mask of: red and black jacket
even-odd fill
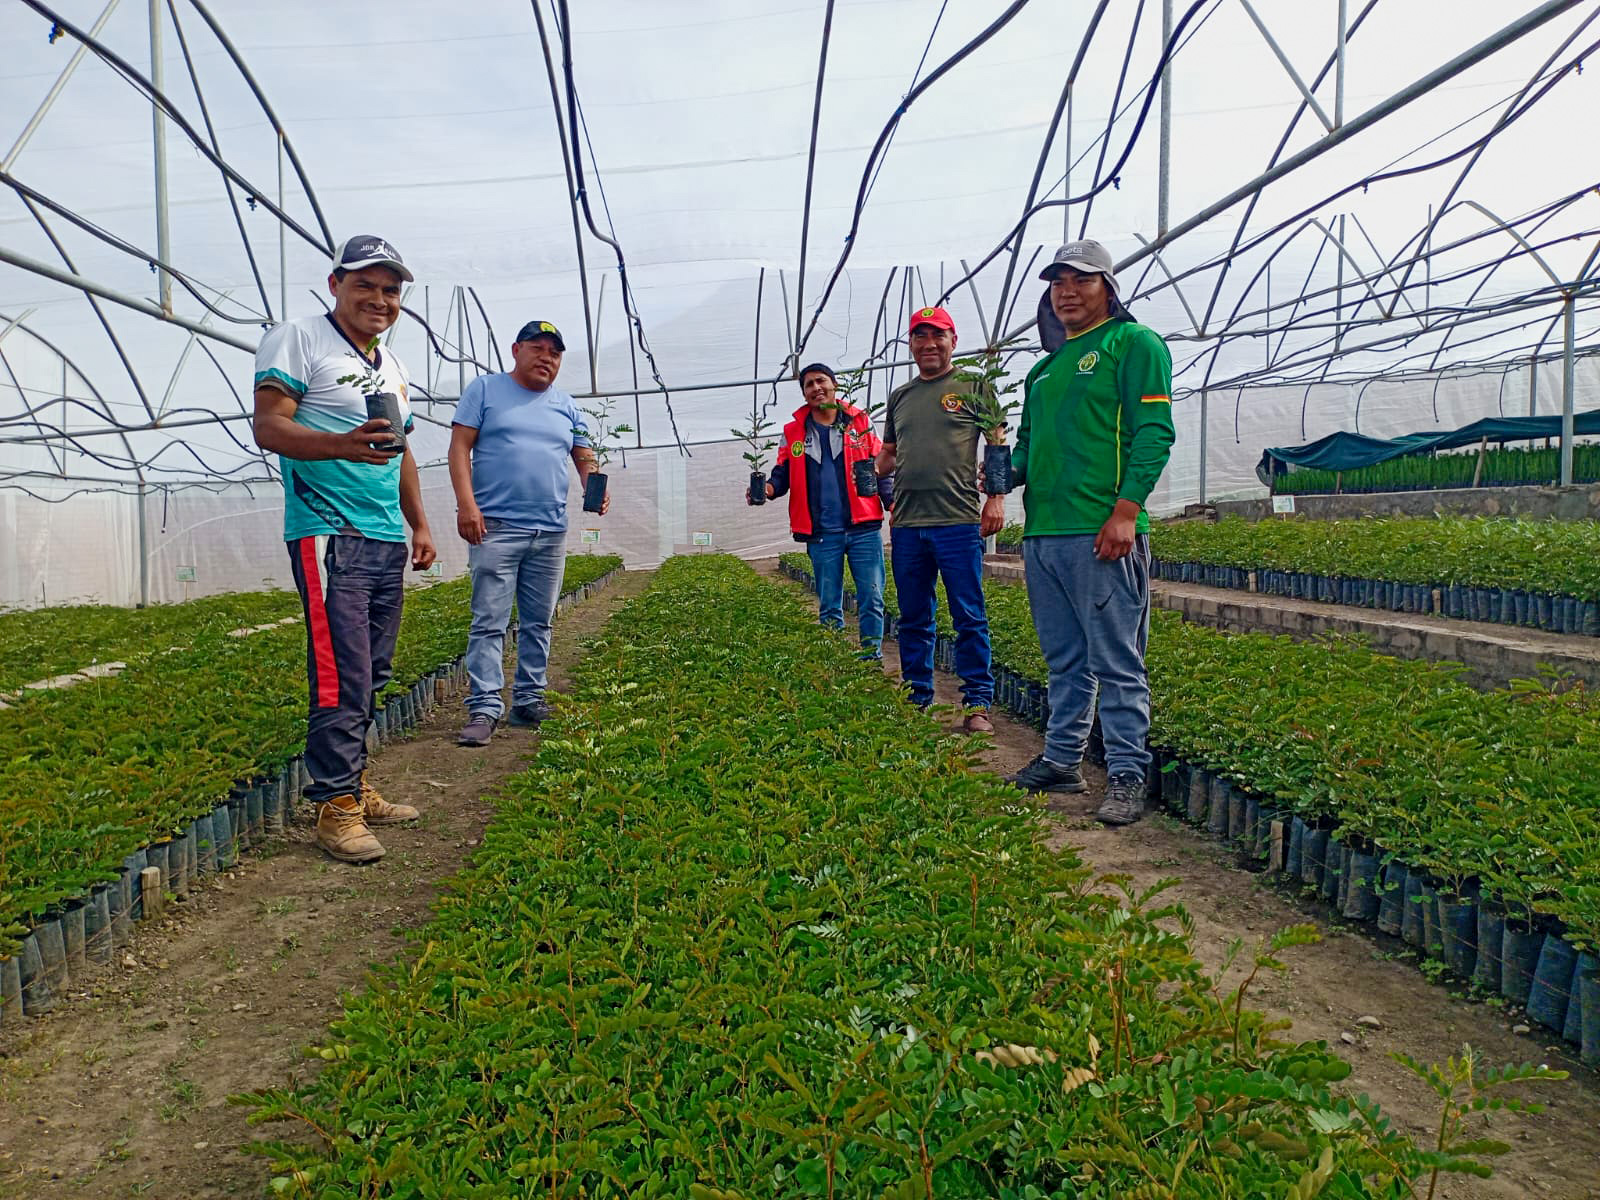
[[[805,543],[815,536],[817,475],[823,467],[805,454],[806,426],[811,409],[802,405],[784,427],[783,438],[770,479],[775,498],[788,492],[791,529],[796,540]],[[855,491],[854,466],[857,462],[874,460],[882,444],[865,412],[841,402],[836,420],[844,421],[843,452],[832,463],[843,474],[843,494],[847,501],[847,528],[854,529],[883,522],[885,503],[892,503],[893,478],[879,478],[877,492],[865,496]],[[797,461],[803,469],[791,469]]]

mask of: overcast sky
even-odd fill
[[[571,211],[543,53],[530,4],[511,1],[212,0],[212,9],[257,79],[303,163],[334,237],[377,231],[398,246],[419,280],[409,302],[442,324],[456,285],[474,287],[502,344],[526,318],[555,320],[570,342],[561,384],[579,392],[590,380]],[[587,136],[582,155],[595,221],[623,245],[641,316],[664,377],[674,387],[770,376],[784,362],[795,321],[806,165],[824,0],[581,0],[573,5],[572,52]],[[849,364],[867,356],[889,269],[917,263],[909,294],[890,288],[891,324],[985,254],[1018,218],[1066,75],[1094,6],[1089,0],[1036,0],[909,108],[876,175],[849,261],[804,355]],[[1599,4],[1588,0],[1263,192],[1248,229],[1262,234],[1308,206],[1329,227],[1347,213],[1348,275],[1395,256],[1449,194],[1467,160],[1322,203],[1352,181],[1456,152],[1483,135],[1528,81],[1600,35]],[[1002,0],[838,0],[822,96],[802,326],[843,249],[870,150],[919,72],[924,78],[1004,11]],[[1173,64],[1170,213],[1175,226],[1267,168],[1301,97],[1239,0],[1206,2]],[[155,250],[150,104],[91,54],[8,169],[13,178],[149,253]],[[1592,73],[1569,74],[1475,161],[1456,195],[1511,220],[1597,182],[1588,133],[1597,106]],[[1349,43],[1343,114],[1353,120],[1533,8],[1464,0],[1379,0]],[[217,170],[168,124],[172,260],[254,340],[267,313]],[[1228,317],[1334,283],[1337,255],[1310,229],[1261,269],[1294,226],[1238,258],[1213,307],[1214,268],[1184,282],[1193,318],[1170,289],[1135,308],[1140,317],[1177,339],[1260,324]],[[229,413],[249,391],[249,355],[223,346],[184,355],[188,334],[123,310],[110,316],[153,403]],[[278,145],[260,105],[187,0],[175,4],[223,156],[266,197],[278,195]],[[0,266],[0,312],[55,342],[122,415],[143,411],[81,294]],[[14,0],[0,6],[0,155],[11,146],[77,45]],[[1112,0],[1075,85],[1071,135],[1074,193],[1094,182],[1137,4]],[[1093,201],[1086,227],[1124,258],[1157,231],[1155,106],[1117,180]],[[1506,234],[1440,256],[1429,296],[1482,305],[1550,282],[1532,259],[1453,284],[1444,278],[1516,247]],[[1334,51],[1337,0],[1256,0],[1255,7],[1303,79],[1316,77]],[[633,376],[612,251],[584,234],[602,387],[630,387]],[[1134,43],[1104,166],[1122,156],[1160,51],[1160,3],[1150,2]],[[49,217],[81,274],[139,297],[157,294],[149,267]],[[1255,368],[1270,351],[1259,337],[1216,350],[1216,341],[1174,341],[1181,388]],[[1570,280],[1593,249],[1600,203],[1593,195],[1545,223],[1539,236],[1568,238],[1544,254],[1559,279]],[[676,396],[681,433],[716,438],[749,414],[750,388]],[[288,315],[316,313],[328,266],[323,252],[293,234],[286,240]],[[1178,273],[1224,254],[1245,211],[1239,205],[1171,246],[1166,266]],[[966,347],[979,345],[1001,295],[1005,260],[952,302]],[[151,69],[147,4],[123,0],[101,37],[142,72]],[[0,199],[0,247],[58,264],[47,236],[8,188]],[[279,310],[278,222],[244,206],[242,220],[272,311]],[[0,344],[22,387],[59,391],[60,360],[18,334]],[[165,90],[199,131],[205,125],[171,16],[163,22]],[[394,336],[415,377],[453,395],[458,368],[427,366],[420,328],[406,320]],[[1040,195],[1059,197],[1068,152],[1064,127],[1050,149]],[[1025,255],[1062,237],[1062,211],[1054,208],[1030,224]],[[1489,218],[1463,207],[1440,223],[1441,242],[1483,230]],[[309,200],[290,174],[284,205],[298,224],[321,237]],[[1524,347],[1538,335],[1515,330],[1439,359]],[[1030,314],[1042,286],[1031,275],[1013,286],[1013,325]],[[1289,135],[1285,156],[1310,146],[1327,131],[1309,115]],[[62,16],[87,28],[104,0],[59,0]],[[659,399],[641,403],[647,440],[670,438]],[[1348,365],[1381,372],[1407,356],[1397,343]],[[192,435],[222,462],[247,458],[212,431]],[[1315,94],[1331,118],[1337,101],[1331,70]],[[15,414],[13,381],[0,371],[0,409]],[[477,358],[489,358],[477,306],[471,309]],[[176,310],[196,320],[205,310],[180,289]],[[765,268],[760,345],[755,339],[757,278]],[[1305,331],[1285,344],[1313,346],[1327,331]]]

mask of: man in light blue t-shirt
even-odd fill
[[[458,736],[458,745],[485,746],[504,714],[503,646],[514,597],[519,611],[518,653],[509,720],[512,725],[537,726],[548,713],[545,696],[552,621],[564,571],[569,461],[576,465],[583,482],[598,464],[574,398],[554,386],[564,351],[564,341],[553,323],[532,320],[521,329],[512,348],[512,371],[475,378],[463,391],[453,421],[449,468],[456,497],[458,533],[469,543],[469,564],[473,585],[472,616],[466,659],[471,686],[467,704],[469,720]]]

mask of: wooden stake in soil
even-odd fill
[[[165,899],[162,884],[160,867],[146,867],[140,873],[140,885],[143,898],[144,916],[146,920],[162,915]]]

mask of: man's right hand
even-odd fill
[[[375,465],[385,465],[393,461],[402,450],[398,438],[392,430],[392,423],[387,418],[373,418],[341,436],[343,451],[337,456],[344,460]]]
[[[484,518],[478,507],[474,504],[468,507],[458,508],[457,521],[458,534],[470,545],[482,545],[486,532]]]

